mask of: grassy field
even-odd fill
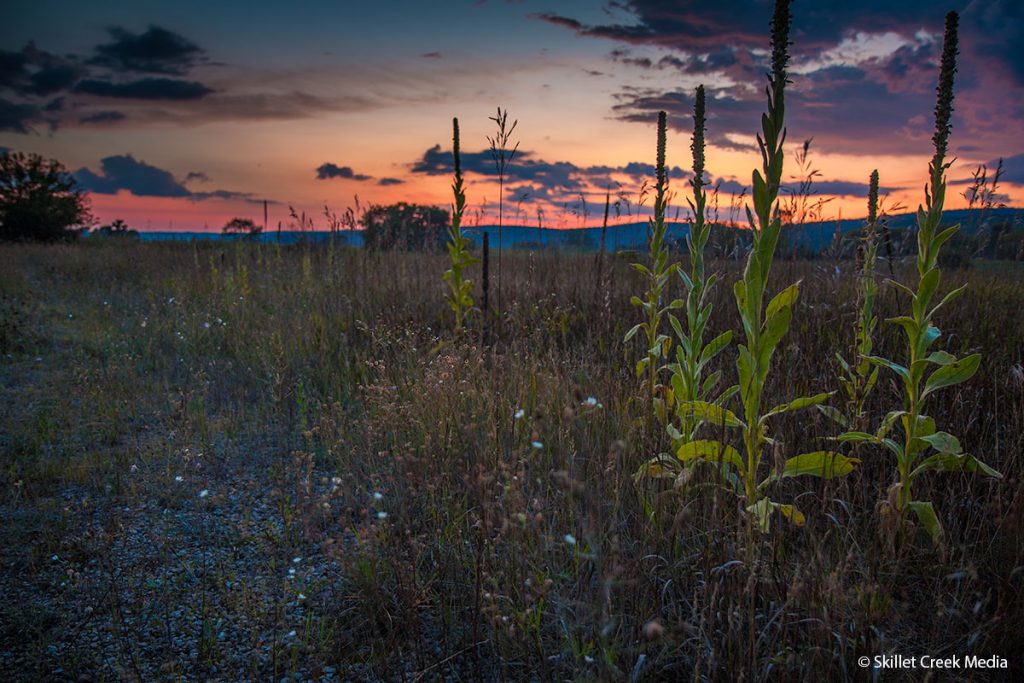
[[[594,254],[505,253],[503,310],[494,316],[491,347],[478,344],[479,319],[455,336],[441,278],[447,256],[271,245],[108,244],[0,247],[0,446],[3,456],[0,478],[0,666],[7,680],[835,680],[867,680],[858,656],[1005,656],[1011,670],[955,672],[943,680],[1007,680],[1024,665],[1024,315],[1024,270],[1014,263],[949,273],[943,287],[971,286],[941,314],[942,348],[957,355],[980,349],[983,363],[973,379],[934,397],[929,413],[1005,478],[938,472],[921,477],[914,493],[936,504],[947,538],[935,548],[923,529],[910,527],[895,545],[880,507],[896,472],[890,454],[869,445],[841,450],[862,460],[848,477],[783,481],[772,496],[806,512],[805,527],[776,523],[751,544],[741,502],[722,493],[714,468],[696,466],[674,480],[633,479],[638,466],[668,446],[633,369],[642,351],[622,339],[639,315],[628,299],[644,285],[623,258],[611,257],[609,288],[596,288]],[[803,279],[790,330],[775,355],[766,404],[838,388],[836,352],[852,348],[857,284],[852,262],[776,262],[771,286]],[[815,410],[777,415],[772,435],[788,453],[820,450],[840,430]],[[730,286],[718,286],[711,331],[740,330]],[[867,409],[877,417],[901,405],[893,373],[883,373]],[[877,301],[882,319],[907,308],[906,295],[883,285]],[[898,358],[902,332],[883,322],[877,336],[878,354]],[[709,262],[726,284],[738,279],[742,263]],[[735,382],[735,352],[714,358],[729,383]],[[882,680],[920,680],[921,670],[887,670]]]

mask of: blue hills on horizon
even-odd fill
[[[532,226],[510,225],[500,229],[502,249],[562,249],[592,251],[599,249],[602,227],[555,229]],[[837,229],[844,234],[864,227],[864,218],[813,222],[784,228],[790,246],[814,253],[824,251],[834,240]],[[258,235],[257,240],[263,243],[297,244],[302,242],[325,243],[333,239],[340,244],[355,247],[363,246],[363,232],[343,230],[338,232],[316,231],[271,231]],[[1024,218],[1024,208],[995,208],[987,211],[964,209],[946,211],[943,216],[945,225],[959,223],[966,234],[975,233],[984,218],[986,222],[993,219],[1018,220]],[[636,250],[646,248],[648,221],[640,221],[607,226],[606,247],[608,251]],[[245,235],[212,232],[138,231],[140,241],[243,241],[251,238]],[[464,227],[465,234],[477,248],[481,245],[483,233],[488,233],[491,248],[499,247],[499,228],[495,225]],[[888,217],[887,224],[893,231],[914,228],[916,218],[913,212]],[[681,243],[689,233],[689,222],[669,221],[667,238]]]

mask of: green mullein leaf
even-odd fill
[[[849,420],[843,413],[833,406],[818,404],[817,409],[832,420],[845,429],[849,427]]]
[[[937,451],[941,453],[958,454],[962,453],[962,448],[958,439],[954,436],[943,431],[937,431],[926,436],[918,437],[928,443]]]
[[[773,297],[768,306],[765,314],[767,319],[771,319],[783,308],[790,308],[795,302],[799,293],[799,282],[791,285]]]
[[[731,411],[718,405],[704,401],[681,401],[678,406],[679,411],[684,414],[690,415],[715,426],[724,426],[732,428],[745,427],[744,423]]]
[[[895,372],[904,379],[909,381],[910,377],[909,370],[901,365],[887,359],[876,356],[871,356],[867,358],[871,362],[880,366],[888,368]]]
[[[834,392],[826,392],[814,396],[797,398],[788,403],[774,407],[763,416],[762,420],[770,416],[790,411],[803,409],[809,407],[821,404],[833,395]]]
[[[777,476],[779,479],[806,475],[829,479],[849,474],[860,460],[856,458],[851,458],[832,451],[816,451],[795,456],[786,460],[783,464],[782,470]]]
[[[944,532],[931,502],[911,501],[908,505],[915,514],[922,525],[929,534],[934,545],[940,545],[944,536]]]
[[[684,444],[677,449],[676,454],[679,460],[683,462],[694,460],[700,460],[713,463],[727,463],[731,465],[741,474],[745,471],[745,464],[740,457],[739,453],[733,448],[716,441],[694,441]]]
[[[1003,474],[971,455],[964,453],[938,452],[924,459],[912,472],[911,476],[916,476],[921,473],[932,470],[940,470],[950,472],[957,472],[978,473],[992,478],[1003,479]]]
[[[962,359],[947,364],[937,370],[926,380],[922,398],[936,390],[944,387],[959,384],[971,378],[976,372],[980,364],[981,354],[973,354]]]

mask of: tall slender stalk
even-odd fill
[[[604,208],[597,261],[595,285],[595,298],[601,295],[604,284],[604,266],[606,251],[606,238],[610,205],[610,189],[606,193],[606,200]]]
[[[676,402],[676,424],[667,427],[675,449],[694,439],[701,420],[693,413],[693,402],[710,400],[712,392],[720,379],[721,371],[716,371],[704,379],[704,368],[731,342],[732,332],[727,330],[705,346],[704,336],[713,309],[708,297],[717,280],[716,275],[706,276],[704,252],[711,233],[711,225],[706,221],[707,201],[705,174],[705,90],[703,84],[696,89],[694,107],[694,126],[691,147],[693,162],[693,177],[690,181],[694,197],[688,200],[693,217],[690,233],[686,239],[690,263],[689,274],[681,265],[676,269],[687,292],[685,304],[685,330],[677,317],[670,313],[669,319],[677,337],[676,362],[671,365],[673,397]],[[734,392],[728,391],[713,402],[721,403]]]
[[[839,383],[845,395],[845,411],[841,412],[833,407],[822,405],[818,407],[845,429],[865,430],[869,421],[865,412],[865,404],[878,379],[879,367],[872,365],[868,358],[872,355],[877,318],[874,309],[877,296],[878,198],[879,174],[875,169],[870,175],[868,198],[868,214],[858,254],[860,269],[858,284],[858,317],[855,325],[853,349],[851,360],[847,361],[840,352],[835,353],[841,368]]]
[[[761,425],[762,397],[772,355],[781,338],[788,329],[798,290],[794,284],[772,300],[766,315],[764,301],[768,277],[781,227],[777,201],[783,172],[785,131],[784,126],[784,99],[791,18],[788,0],[776,1],[772,24],[772,70],[768,92],[768,111],[762,117],[762,130],[757,139],[762,158],[762,169],[752,171],[754,214],[747,210],[752,230],[753,243],[742,278],[735,286],[735,294],[742,321],[746,344],[739,346],[740,355],[737,362],[740,392],[746,420],[743,436],[745,451],[744,493],[748,504],[752,506],[759,500],[756,475],[765,443],[765,435]]]
[[[667,312],[682,307],[683,302],[677,299],[666,305],[662,304],[663,292],[676,264],[669,262],[669,253],[666,241],[666,231],[665,212],[668,200],[668,182],[665,164],[666,146],[667,114],[663,110],[658,114],[656,160],[656,179],[654,213],[649,225],[649,265],[635,263],[631,266],[647,279],[647,289],[644,300],[635,295],[631,298],[632,304],[642,309],[646,319],[629,330],[623,340],[628,343],[640,330],[644,332],[645,354],[636,365],[636,374],[638,379],[646,375],[646,389],[657,417],[664,424],[667,418],[666,406],[658,379],[661,359],[667,357],[672,343],[671,337],[660,332],[662,318]]]
[[[487,137],[499,182],[498,217],[497,301],[497,306],[500,316],[502,309],[502,270],[503,230],[503,187],[508,164],[513,160],[518,149],[519,141],[515,142],[511,149],[509,147],[512,135],[519,121],[514,120],[509,127],[507,120],[509,112],[498,107],[496,116],[489,119],[495,122],[497,129],[494,137]]]

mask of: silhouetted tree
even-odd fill
[[[449,212],[438,207],[401,202],[387,206],[373,205],[363,215],[364,233],[364,242],[366,247],[375,249],[430,250],[441,249],[446,241],[446,232],[450,219]]]
[[[3,152],[0,156],[0,241],[60,241],[72,239],[93,221],[86,195],[66,168],[58,161],[44,158],[37,154],[30,154]]]
[[[116,219],[108,225],[103,225],[97,229],[95,235],[101,237],[109,237],[133,239],[139,239],[138,231],[132,229],[121,219]]]
[[[257,225],[250,219],[236,217],[227,222],[222,229],[222,232],[226,234],[243,234],[253,238],[259,235],[262,231],[262,227]]]

